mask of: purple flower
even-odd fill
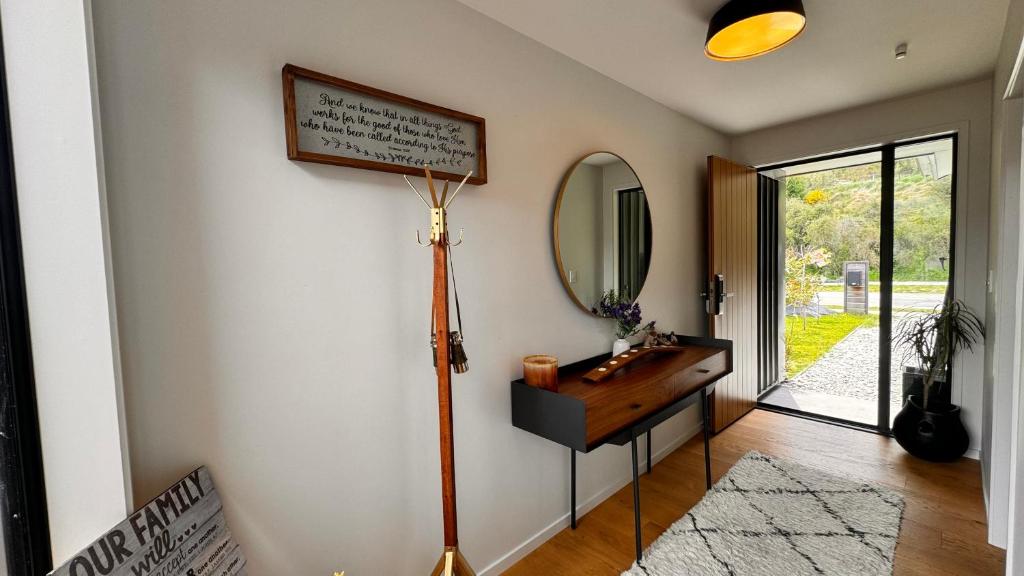
[[[623,339],[628,338],[642,331],[651,329],[654,325],[654,320],[641,328],[642,316],[640,305],[636,302],[623,301],[617,291],[611,290],[604,294],[599,302],[592,310],[599,316],[616,320],[616,335]]]

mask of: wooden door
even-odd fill
[[[758,269],[757,236],[757,173],[754,169],[712,155],[708,159],[708,185],[707,294],[709,336],[733,341],[733,373],[717,382],[712,404],[712,424],[714,433],[720,431],[748,412],[756,405],[758,385],[757,286]]]

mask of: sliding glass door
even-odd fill
[[[765,204],[764,210],[777,212],[776,224],[764,216],[760,221],[775,227],[759,231],[763,243],[775,235],[778,249],[777,278],[761,284],[765,293],[782,292],[776,333],[762,329],[762,356],[781,355],[776,374],[763,377],[760,405],[887,432],[904,399],[902,376],[905,351],[891,345],[905,318],[940,306],[949,288],[952,266],[952,231],[955,184],[955,134],[773,166],[761,173],[778,181],[778,205]]]

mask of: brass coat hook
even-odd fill
[[[463,239],[464,229],[460,227],[458,240],[454,243],[452,243],[448,244],[452,247],[454,247],[458,246],[463,243]]]
[[[463,241],[464,229],[460,229],[458,240],[453,243],[448,243],[448,237],[446,217],[446,209],[453,201],[456,196],[474,172],[469,171],[449,198],[448,194],[450,182],[446,180],[440,197],[437,195],[429,165],[427,163],[424,168],[431,201],[413,185],[407,176],[402,176],[407,184],[431,212],[431,225],[430,238],[427,243],[422,242],[419,231],[415,231],[418,245],[426,247],[443,242],[452,247],[461,245]]]
[[[420,236],[420,232],[417,228],[416,233],[416,240],[419,245],[425,247],[430,247],[432,244],[432,242],[423,243],[421,240]]]

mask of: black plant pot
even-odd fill
[[[923,459],[936,462],[951,462],[962,456],[967,450],[969,443],[969,437],[961,421],[960,408],[956,405],[933,402],[927,411],[923,409],[917,396],[910,396],[904,406],[894,419],[892,431],[898,443],[910,454]]]

